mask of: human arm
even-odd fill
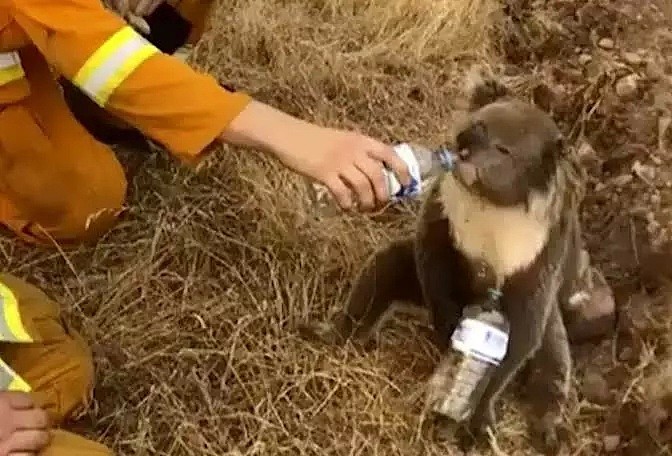
[[[349,207],[350,195],[348,184],[354,188],[363,209],[372,207],[374,190],[381,202],[387,201],[381,158],[393,169],[404,184],[410,181],[405,167],[390,148],[359,134],[320,127],[298,119],[254,100],[248,94],[226,91],[212,77],[197,72],[177,59],[159,52],[136,33],[118,16],[103,7],[98,0],[12,0],[15,19],[48,62],[106,110],[164,146],[174,155],[186,162],[196,162],[210,144],[216,141],[252,146],[273,154],[291,169],[327,185],[343,207]]]
[[[389,198],[383,171],[382,163],[386,163],[400,177],[403,184],[408,184],[410,179],[405,164],[390,147],[370,137],[355,132],[323,127],[298,119],[263,103],[252,101],[228,126],[219,139],[226,143],[251,147],[271,153],[290,169],[309,177],[325,185],[332,193],[342,208],[351,208],[355,203],[350,189],[353,189],[361,209],[370,209]]]

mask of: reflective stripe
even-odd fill
[[[8,287],[1,283],[0,284],[0,341],[7,342],[22,342],[29,343],[34,341],[27,332],[22,322],[16,297]]]
[[[132,74],[135,69],[149,58],[160,51],[132,28],[129,26],[125,26],[108,39],[97,51],[92,54],[74,77],[73,82],[77,86],[100,106],[104,107],[112,93]]]
[[[6,53],[0,53],[0,86],[7,84],[16,80],[22,79],[25,75],[23,68],[20,61],[20,58],[17,52],[8,52]]]
[[[0,360],[0,391],[30,392],[32,388],[1,359]]]

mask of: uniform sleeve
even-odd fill
[[[15,20],[46,59],[58,72],[71,81],[99,105],[141,131],[148,137],[162,144],[178,157],[188,162],[196,161],[203,150],[218,137],[251,100],[248,94],[232,93],[221,87],[214,78],[197,72],[176,58],[163,54],[112,12],[105,9],[99,0],[11,0]]]

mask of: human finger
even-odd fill
[[[121,16],[123,17],[124,16],[128,13],[130,9],[129,0],[110,0],[112,1],[108,2],[113,9]]]
[[[340,173],[342,178],[345,180],[356,194],[361,209],[366,210],[372,209],[374,205],[374,191],[371,182],[367,176],[354,165],[353,165]]]
[[[403,186],[407,186],[411,184],[412,180],[407,164],[399,157],[392,147],[369,138],[368,151],[369,155],[376,159],[385,163],[390,167],[397,177],[399,181]]]
[[[19,454],[22,452],[30,454],[32,452],[38,452],[48,445],[50,439],[49,432],[42,430],[24,430],[15,432],[11,435],[6,443],[8,454],[12,455],[18,452]]]
[[[376,197],[380,203],[385,203],[389,198],[389,194],[385,176],[383,164],[378,161],[373,159],[367,155],[366,155],[355,162],[355,166],[363,173],[367,176],[370,181]]]
[[[15,411],[13,421],[16,430],[46,430],[48,427],[48,416],[44,410],[37,408]]]
[[[35,406],[32,396],[28,394],[20,392],[4,392],[3,395],[6,399],[10,407],[15,410],[19,410],[30,409]]]
[[[353,204],[352,195],[350,190],[341,179],[337,176],[332,178],[327,180],[326,179],[324,183],[332,194],[337,203],[342,209],[347,210],[351,208]]]
[[[127,20],[134,28],[142,33],[147,34],[151,33],[151,29],[149,25],[144,18],[138,15],[133,14],[127,16]]]
[[[134,13],[139,16],[147,16],[153,13],[154,11],[159,5],[164,0],[139,0],[136,6]]]

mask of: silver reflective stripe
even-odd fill
[[[7,52],[5,53],[0,53],[0,70],[5,69],[11,68],[20,65],[20,60],[19,56],[17,52]]]
[[[23,68],[22,68],[19,55],[15,52],[8,52],[6,53],[0,53],[0,86],[22,79],[25,75]]]
[[[10,391],[31,392],[31,387],[22,378],[1,359],[0,360],[0,391]]]
[[[0,391],[8,391],[11,384],[14,379],[14,375],[12,371],[10,371],[6,364],[2,363],[0,366]]]
[[[90,96],[96,98],[102,91],[108,83],[108,82],[133,54],[141,49],[149,43],[142,36],[137,35],[125,43],[119,48],[92,73],[88,79],[84,82],[80,88]]]
[[[0,292],[0,341],[5,342],[17,342],[17,339],[11,331],[7,323],[8,319],[7,312],[6,313],[7,308],[5,298]]]
[[[85,62],[71,81],[100,106],[104,107],[111,96],[137,68],[152,56],[161,52],[130,26],[124,26],[105,41]]]

